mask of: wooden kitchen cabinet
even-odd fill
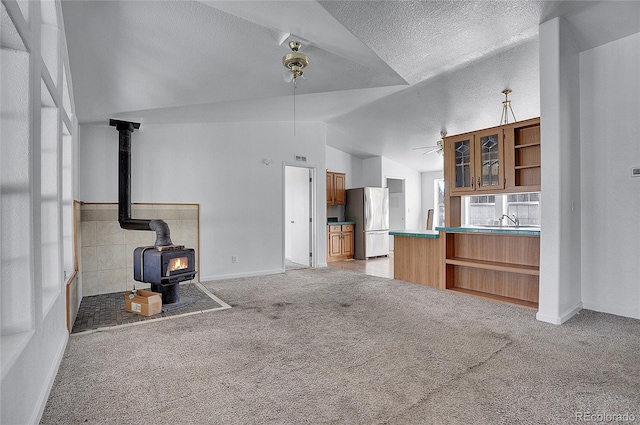
[[[541,156],[540,119],[536,118],[511,124],[505,126],[505,154],[506,190],[509,192],[537,192],[541,190]]]
[[[345,224],[343,225],[328,225],[327,228],[328,239],[327,246],[327,260],[328,262],[354,258],[354,224]]]
[[[326,171],[326,183],[327,201],[327,205],[346,205],[346,174],[337,172]]]
[[[459,195],[468,194],[477,194],[477,192],[487,192],[495,193],[503,189],[505,184],[504,173],[504,131],[502,127],[498,127],[489,129],[445,138],[445,176],[449,181],[450,193]]]
[[[471,195],[478,195],[478,192],[488,192],[492,194],[527,192],[540,192],[541,167],[540,150],[540,117],[487,129],[451,136],[445,138],[445,177],[450,196]]]

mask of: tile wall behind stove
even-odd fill
[[[150,284],[134,281],[133,276],[133,250],[141,246],[153,246],[156,236],[155,231],[137,231],[121,229],[118,220],[118,205],[107,203],[83,203],[80,207],[80,225],[77,234],[77,246],[79,270],[82,281],[82,295],[86,296],[126,291],[134,288],[148,288]],[[162,219],[169,225],[172,242],[176,245],[183,245],[196,251],[196,270],[199,270],[199,204],[132,204],[132,218],[149,219]],[[198,281],[198,275],[193,281]]]

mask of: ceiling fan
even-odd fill
[[[426,151],[422,154],[424,155],[432,153],[437,153],[438,155],[442,155],[443,153],[443,147],[444,141],[443,140],[445,136],[446,138],[447,132],[443,130],[441,132],[440,131],[441,139],[437,141],[435,145],[429,146],[420,147],[412,148],[412,150],[420,150],[425,149]]]
[[[299,41],[290,41],[289,46],[292,52],[286,55],[282,59],[282,64],[289,70],[283,72],[283,78],[285,82],[293,82],[295,87],[295,85],[297,78],[302,77],[304,80],[303,71],[304,68],[309,65],[309,60],[307,56],[299,51],[302,46]]]

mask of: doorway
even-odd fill
[[[304,167],[285,166],[285,242],[284,269],[289,270],[309,267],[313,265],[313,209],[312,205],[313,181],[313,169]]]
[[[389,190],[389,230],[405,230],[405,180],[397,178],[387,178],[387,186]],[[389,247],[392,252],[394,247],[393,243],[394,239],[393,236],[389,236]]]

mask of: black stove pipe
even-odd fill
[[[119,133],[119,190],[118,194],[119,202],[119,206],[118,217],[121,228],[131,230],[156,231],[156,237],[155,248],[162,246],[172,245],[169,228],[166,222],[156,219],[135,219],[131,218],[131,133],[140,127],[139,123],[110,119],[109,126],[115,126]]]

